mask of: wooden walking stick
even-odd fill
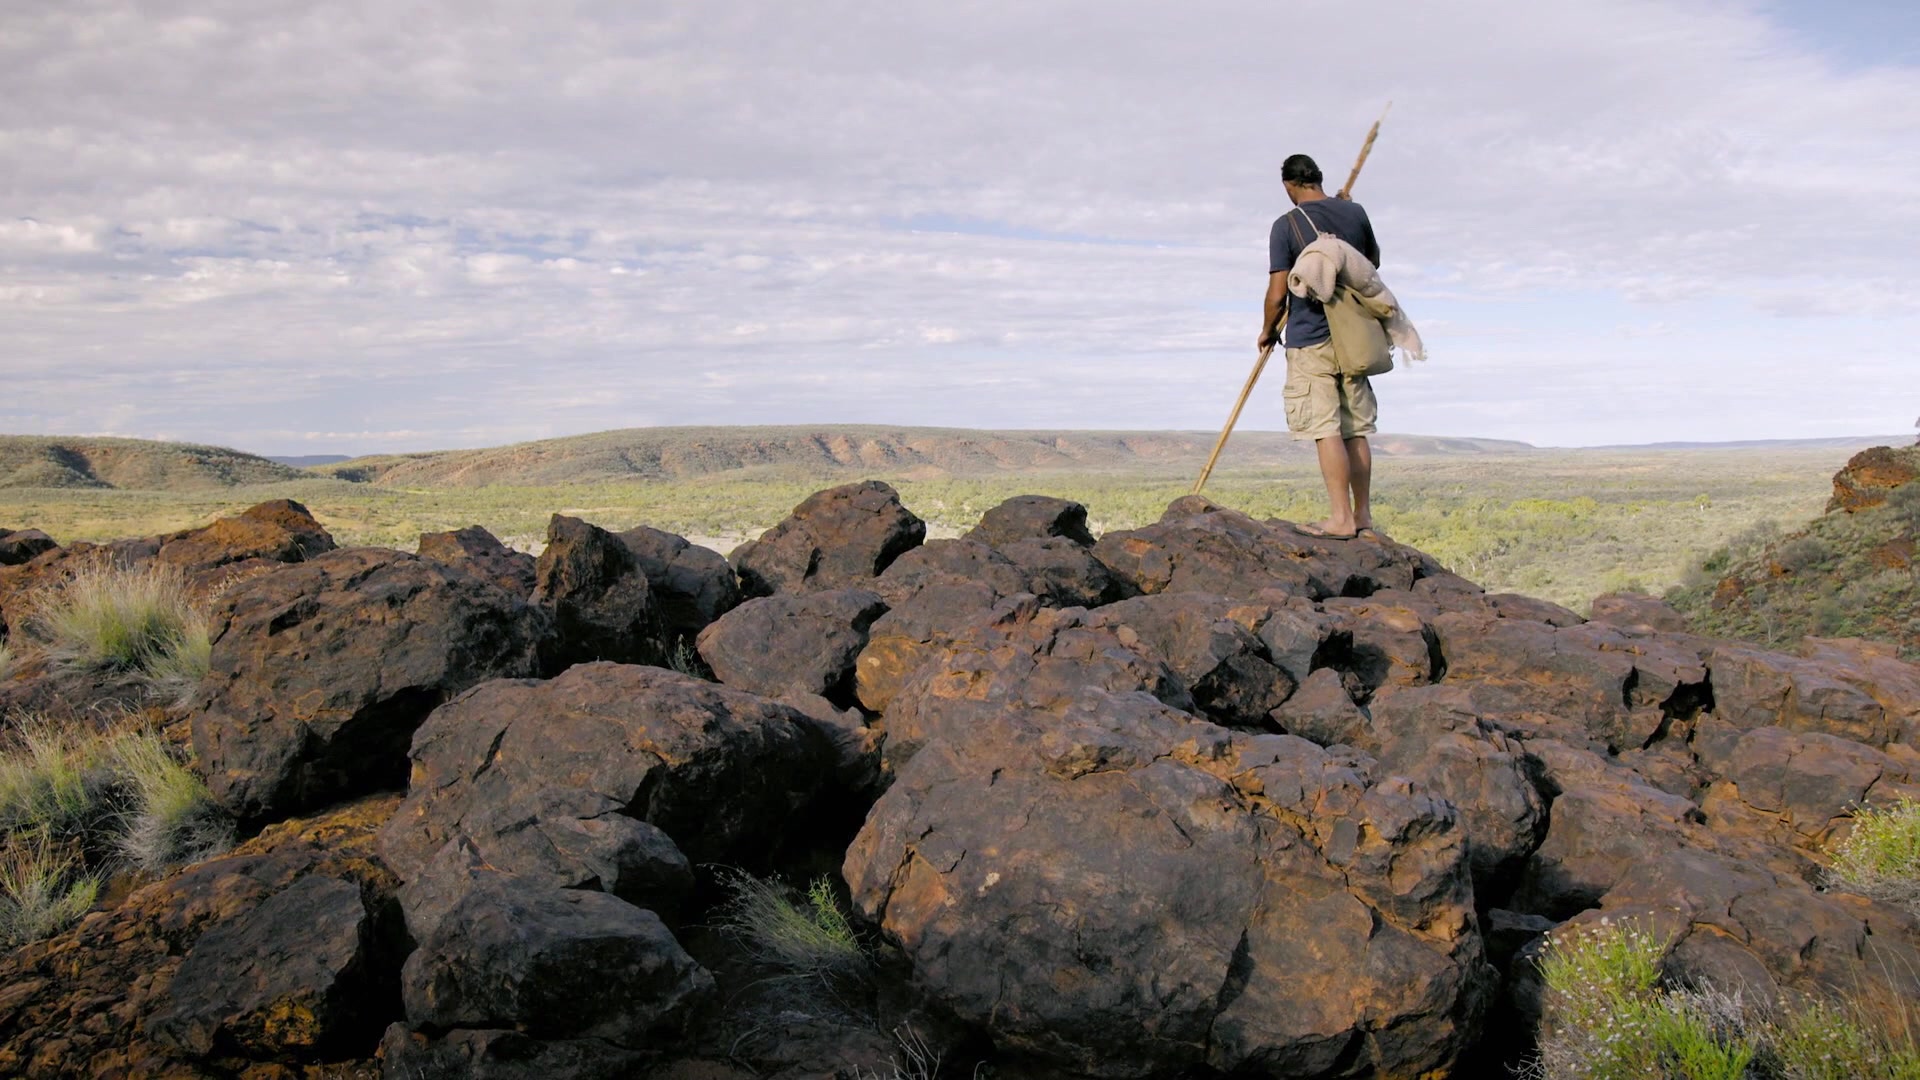
[[[1192,488],[1193,495],[1200,493],[1223,450],[1239,417],[1275,346],[1270,344],[1260,350],[1257,360],[1205,465]],[[1369,132],[1350,175],[1338,194],[1339,198],[1348,198],[1354,183],[1366,161],[1386,114],[1384,109],[1380,120],[1376,120]],[[1283,326],[1288,316],[1283,308],[1280,321]]]

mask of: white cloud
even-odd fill
[[[1335,181],[1383,101],[1397,103],[1359,188],[1381,233],[1389,278],[1426,330],[1436,361],[1383,387],[1390,428],[1562,442],[1656,440],[1703,426],[1722,438],[1903,429],[1920,369],[1898,345],[1920,331],[1920,203],[1920,70],[1894,65],[1845,69],[1751,5],[1592,0],[1558,5],[1384,0],[1370,8],[1363,55],[1326,42],[1352,9],[1336,5],[1085,3],[500,6],[99,2],[0,13],[0,174],[12,219],[0,222],[0,429],[161,431],[260,448],[394,449],[483,443],[628,424],[856,420],[989,426],[1213,427],[1245,374],[1283,155],[1312,151]],[[1820,379],[1809,347],[1846,356],[1848,380]]]

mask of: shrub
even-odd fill
[[[113,745],[113,761],[118,778],[127,787],[129,804],[118,843],[119,851],[132,865],[154,874],[178,865],[195,862],[226,850],[234,840],[233,821],[214,801],[204,783],[176,755],[169,743],[153,732],[133,732],[120,737]]]
[[[825,878],[812,881],[802,903],[795,903],[784,886],[737,871],[727,871],[722,881],[729,895],[721,907],[717,926],[759,961],[795,974],[824,978],[854,978],[866,974],[869,959]]]
[[[1830,1002],[1814,1001],[1771,1020],[1765,1027],[1767,1050],[1765,1057],[1769,1074],[1785,1080],[1920,1080],[1920,1053],[1909,1039],[1893,1039],[1852,1011]]]
[[[0,640],[0,680],[6,679],[11,672],[14,658],[12,650],[8,642]]]
[[[1862,807],[1854,812],[1852,829],[1846,838],[1831,849],[1832,864],[1828,874],[1833,884],[1844,890],[1899,905],[1920,915],[1920,802],[1907,797],[1882,808]]]
[[[41,593],[30,624],[45,641],[49,656],[62,663],[88,669],[141,672],[160,679],[197,681],[206,670],[209,628],[204,614],[193,604],[184,578],[175,569],[156,564],[139,569],[103,564],[85,569],[63,588]]]
[[[1804,570],[1819,565],[1831,557],[1834,552],[1832,546],[1824,540],[1814,536],[1801,536],[1784,542],[1775,549],[1775,562],[1788,571]]]
[[[16,946],[52,935],[81,918],[96,903],[101,879],[80,873],[78,858],[49,844],[43,837],[13,844],[0,853],[0,943]]]

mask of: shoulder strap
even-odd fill
[[[1298,223],[1293,220],[1293,211],[1287,217],[1297,243],[1303,251],[1308,242],[1301,235]],[[1319,237],[1320,231],[1305,211],[1303,206],[1295,206],[1294,212],[1297,212],[1300,218],[1305,220],[1309,228],[1313,230],[1315,238]]]

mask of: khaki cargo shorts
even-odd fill
[[[1350,438],[1370,435],[1376,432],[1377,402],[1369,381],[1365,376],[1347,377],[1341,375],[1331,339],[1311,346],[1286,349],[1287,377],[1282,391],[1287,425],[1296,440],[1314,440],[1331,437]]]

